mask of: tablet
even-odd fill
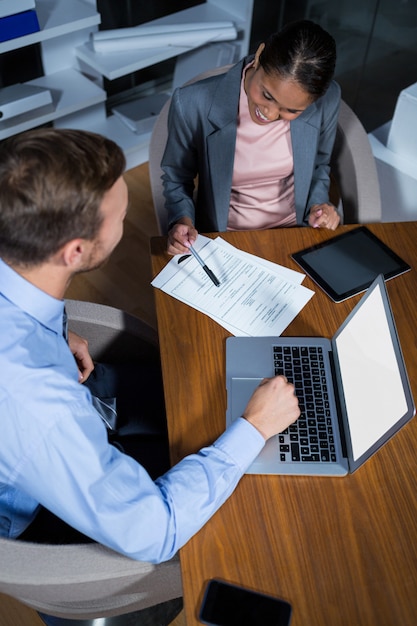
[[[292,257],[302,268],[334,302],[340,302],[352,296],[365,291],[379,274],[383,274],[386,281],[411,269],[409,265],[396,254],[369,230],[362,226],[293,254]]]

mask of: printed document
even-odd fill
[[[236,336],[275,336],[280,335],[315,293],[301,285],[305,275],[240,250],[219,237],[211,239],[199,234],[194,246],[205,263],[220,281],[220,286],[215,286],[196,259],[191,255],[176,255],[154,279],[152,285],[210,317]]]

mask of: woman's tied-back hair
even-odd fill
[[[125,166],[125,155],[116,143],[100,135],[80,130],[43,128],[26,132],[3,141],[0,145],[0,256],[11,265],[32,266],[44,262],[54,254],[67,242],[76,238],[91,240],[98,234],[102,221],[99,209],[104,195],[114,184],[123,173]]]
[[[329,86],[334,74],[336,62],[336,46],[334,38],[320,26],[308,20],[301,20],[286,25],[281,31],[270,36],[265,43],[265,47],[260,56],[260,63],[265,72],[269,75],[277,74],[284,79],[292,79],[297,83],[316,100],[323,95]]]

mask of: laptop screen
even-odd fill
[[[343,386],[345,430],[351,471],[361,464],[387,440],[399,426],[414,414],[414,407],[393,319],[383,279],[379,277],[351,314],[335,336],[333,342],[340,378],[343,382]]]

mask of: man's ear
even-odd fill
[[[83,263],[86,250],[88,243],[85,239],[78,238],[72,240],[68,242],[61,248],[61,252],[60,256],[64,265],[73,270],[76,270]]]

